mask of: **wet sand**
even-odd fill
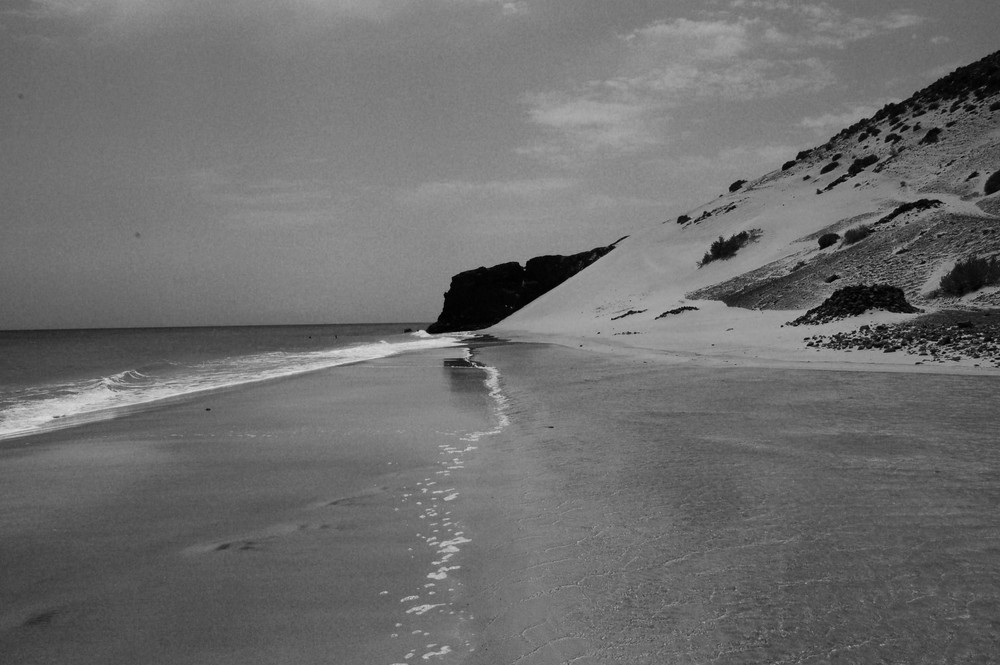
[[[472,467],[484,496],[478,524],[498,523],[476,538],[470,551],[481,571],[474,603],[481,646],[470,663],[888,663],[997,662],[1000,649],[1000,449],[997,445],[999,378],[755,368],[725,368],[643,362],[646,357],[606,356],[557,347],[526,344],[482,349],[476,357],[500,368],[512,425],[484,446]]]
[[[695,366],[656,361],[647,355],[601,355],[549,345],[485,343],[475,349],[475,359],[500,369],[500,402],[482,384],[488,373],[455,359],[456,350],[412,354],[225,393],[29,440],[0,450],[0,661],[7,663],[448,663],[542,665],[558,663],[989,663],[1000,658],[1000,448],[996,447],[998,377]],[[509,424],[498,429],[497,404]]]
[[[425,654],[462,655],[471,649],[469,619],[458,607],[463,593],[458,559],[465,541],[459,516],[451,511],[460,498],[448,481],[473,446],[462,438],[494,426],[482,369],[448,366],[461,348],[394,357],[207,396],[113,420],[6,443],[0,453],[0,661],[5,664],[358,663],[428,662]]]

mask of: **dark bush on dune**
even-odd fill
[[[984,186],[984,194],[988,196],[1000,190],[1000,169],[991,175],[987,180]]]
[[[843,244],[847,245],[856,243],[870,235],[872,231],[870,226],[866,225],[861,225],[845,232],[843,239]]]
[[[730,258],[736,254],[738,250],[759,238],[761,234],[760,230],[755,229],[750,231],[743,231],[733,235],[726,239],[721,236],[711,244],[709,252],[705,253],[702,260],[698,264],[699,267],[716,260],[726,259]]]
[[[868,167],[878,162],[878,158],[877,155],[869,155],[855,160],[854,160],[848,170],[849,176],[855,176]]]
[[[948,295],[959,296],[975,291],[985,286],[1000,283],[1000,261],[995,257],[988,259],[972,256],[964,261],[959,261],[949,273],[942,277],[939,284],[941,292]]]
[[[821,235],[818,240],[819,248],[823,249],[832,245],[836,243],[840,239],[840,235],[836,233],[831,232]]]

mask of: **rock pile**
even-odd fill
[[[920,357],[916,364],[935,362],[941,363],[971,359],[978,365],[990,365],[1000,368],[1000,320],[996,317],[984,317],[977,321],[961,320],[950,322],[918,321],[894,325],[861,326],[858,330],[830,335],[817,335],[804,338],[807,347],[828,348],[845,351],[862,350],[880,350],[884,353],[903,352]]]
[[[867,311],[875,309],[899,313],[916,313],[922,311],[907,303],[902,289],[886,284],[848,286],[837,290],[820,305],[809,310],[803,315],[787,324],[792,326],[803,325],[817,325],[862,314]]]

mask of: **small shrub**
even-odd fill
[[[812,148],[798,152],[796,156],[796,160],[802,160],[810,156],[812,152]]]
[[[959,261],[949,273],[942,277],[939,284],[941,292],[949,295],[960,296],[977,290],[985,286],[1000,283],[1000,261],[995,257],[988,259],[972,256],[964,261]]]
[[[845,173],[840,176],[836,179],[832,181],[825,187],[823,191],[829,191],[843,183],[847,181],[853,174]]]
[[[747,181],[742,179],[734,182],[730,185],[729,190],[730,193],[734,193],[743,187],[743,186]]]
[[[840,235],[836,233],[832,232],[830,233],[826,233],[819,237],[818,242],[819,248],[823,249],[833,245],[840,239]]]
[[[712,243],[709,250],[698,264],[699,267],[716,260],[721,260],[730,258],[736,254],[738,250],[759,238],[761,234],[760,230],[755,229],[750,231],[743,231],[733,235],[726,239],[721,236],[717,240]]]
[[[942,130],[936,127],[931,129],[930,129],[920,142],[922,144],[928,144],[937,143]]]
[[[868,167],[878,162],[878,156],[873,154],[861,158],[855,159],[849,168],[848,173],[853,176],[856,175]]]
[[[887,134],[884,140],[886,143],[890,144],[898,142],[902,140],[902,136],[893,132],[888,134]]]
[[[996,101],[991,104],[989,108],[990,111],[993,112],[1000,110],[1000,101]]]
[[[988,196],[1000,190],[1000,170],[998,170],[989,177],[984,185],[984,194]]]
[[[839,167],[839,162],[833,160],[832,162],[823,167],[820,172],[821,174],[825,174],[830,172],[834,170]]]
[[[689,215],[683,214],[677,218],[677,223],[680,224],[684,224],[690,221],[691,219]]]
[[[853,244],[869,236],[872,232],[871,226],[865,225],[861,225],[845,232],[843,239],[843,244],[848,245]]]
[[[793,167],[797,164],[797,160],[789,160],[782,165],[781,169],[782,171],[786,171]]]
[[[687,311],[698,311],[699,308],[691,306],[682,306],[680,307],[666,311],[661,314],[656,316],[654,320],[658,320],[667,317],[667,316],[680,314]]]

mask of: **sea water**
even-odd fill
[[[143,406],[207,391],[222,389],[410,352],[460,345],[461,335],[430,336],[412,324],[344,324],[338,325],[29,331],[0,331],[0,440],[106,419]]]
[[[91,399],[83,418],[107,418],[100,424],[0,442],[0,663],[29,663],[262,662],[378,664],[463,662],[475,650],[477,614],[468,605],[475,587],[476,505],[474,466],[477,453],[508,424],[500,374],[474,360],[473,340],[401,333],[404,324],[371,330],[340,327],[93,332],[21,335],[21,369],[6,355],[10,392],[49,389],[48,414],[65,412],[91,391],[126,395],[131,407]],[[139,401],[172,384],[183,393],[149,402]],[[68,418],[49,418],[62,428]]]

